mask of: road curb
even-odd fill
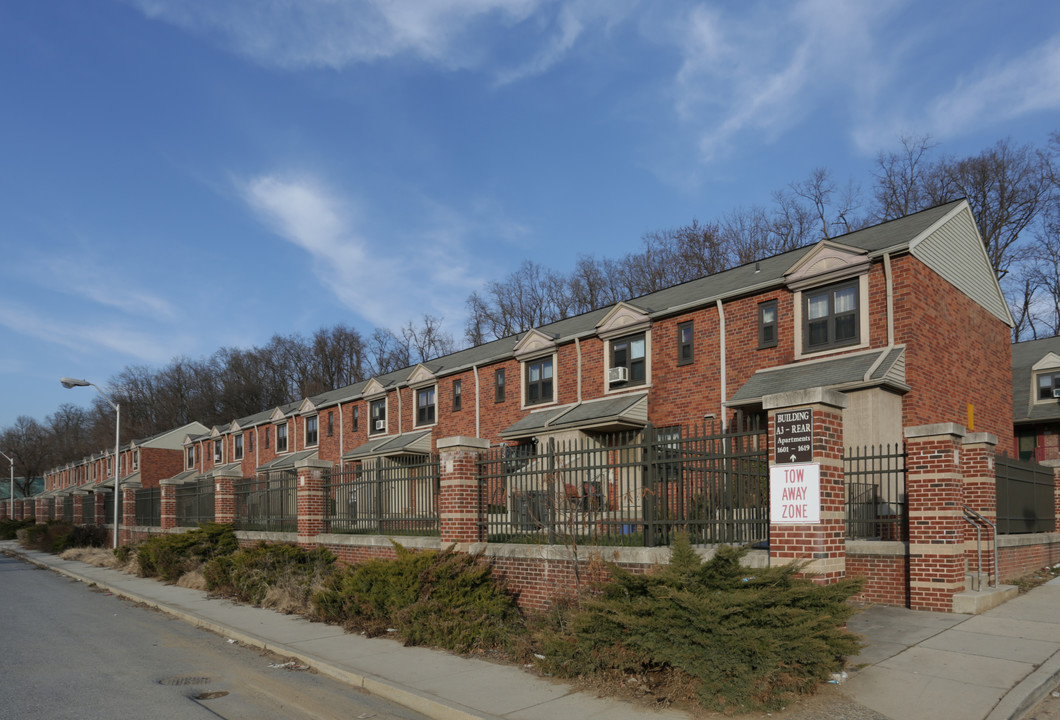
[[[1060,682],[1060,650],[1051,656],[1001,698],[1001,699],[985,720],[1020,720]]]
[[[177,609],[127,590],[116,588],[98,580],[65,568],[58,567],[31,557],[14,548],[4,548],[4,554],[9,554],[35,566],[111,592],[114,596],[142,604],[165,613],[183,622],[252,647],[265,650],[294,659],[313,668],[320,674],[343,683],[363,690],[437,720],[502,720],[497,716],[479,713],[471,709],[441,700],[385,679],[369,675],[363,675],[332,664],[320,658],[280,643],[271,642],[254,635],[234,630],[192,613]]]

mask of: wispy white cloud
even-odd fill
[[[791,7],[767,3],[742,9],[741,13],[728,13],[714,6],[696,5],[676,25],[683,60],[674,82],[674,104],[679,117],[698,132],[701,160],[709,162],[733,145],[742,133],[753,133],[770,142],[818,108],[824,98],[849,97],[847,109],[856,106],[867,82],[881,73],[872,30],[892,9],[893,3],[839,3],[826,0],[805,0]]]
[[[426,231],[382,238],[366,236],[359,228],[357,216],[349,202],[316,178],[304,175],[267,174],[237,182],[241,195],[260,220],[277,235],[307,252],[312,259],[314,272],[341,303],[379,327],[395,327],[424,313],[445,314],[449,323],[454,320],[467,295],[480,281],[471,270],[473,266],[463,240],[471,230],[463,220],[451,213],[433,212],[434,225]]]
[[[113,351],[142,362],[163,363],[179,353],[179,349],[188,338],[179,338],[164,332],[153,333],[134,329],[132,325],[119,319],[109,319],[104,321],[60,320],[18,302],[5,302],[0,305],[0,324],[19,334],[69,348],[80,353],[92,354],[102,351]]]
[[[583,29],[581,14],[606,19],[613,15],[607,4],[594,0],[565,3],[552,0],[356,0],[345,2],[321,0],[126,0],[140,9],[147,17],[170,23],[193,33],[213,38],[217,43],[262,65],[292,69],[307,68],[338,68],[406,56],[448,69],[480,69],[495,74],[501,84],[549,70],[569,50]],[[513,68],[499,67],[498,51],[505,49],[505,39],[515,32],[535,37],[525,60],[516,61]],[[624,13],[625,1],[611,4]]]

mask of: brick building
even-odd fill
[[[1014,344],[1011,349],[1013,374],[1013,408],[1017,449],[1020,460],[1060,461],[1060,372],[1060,336],[1048,338]]]

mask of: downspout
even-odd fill
[[[724,433],[726,422],[726,411],[725,404],[727,400],[726,357],[726,326],[725,317],[722,300],[718,299],[716,303],[719,319],[720,385],[720,427]]]
[[[475,438],[481,438],[480,427],[480,397],[479,376],[478,367],[477,364],[472,366],[472,368],[475,380]]]
[[[887,332],[888,342],[887,346],[866,372],[863,380],[868,382],[874,373],[895,346],[894,335],[893,292],[893,282],[891,270],[890,253],[883,254],[883,263],[885,278],[885,284],[887,304]]]
[[[260,465],[260,458],[259,451],[261,443],[257,431],[259,426],[254,426],[254,436],[255,441],[254,445],[255,457],[255,471]]]
[[[399,435],[403,433],[403,405],[401,393],[401,388],[400,385],[397,389],[398,409],[398,433]]]
[[[577,361],[577,400],[579,404],[582,402],[582,355],[580,343],[580,338],[576,336],[575,341]]]
[[[338,406],[340,418],[339,426],[339,459],[338,461],[340,468],[342,463],[342,458],[344,454],[344,439],[343,435],[345,426],[344,421],[344,416],[342,403],[339,401]]]

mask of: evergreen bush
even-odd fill
[[[234,553],[213,558],[203,569],[204,579],[209,590],[255,605],[262,605],[271,589],[279,588],[298,597],[291,598],[295,605],[307,605],[312,588],[318,586],[333,571],[336,556],[324,547],[305,550],[292,543],[269,544],[263,541],[250,548],[243,548]]]
[[[231,526],[213,523],[204,523],[198,528],[182,533],[155,535],[142,542],[137,548],[137,557],[140,575],[144,577],[158,577],[167,582],[176,582],[183,574],[216,557],[229,555],[238,550],[238,543]]]
[[[860,589],[860,581],[846,580],[823,586],[798,576],[799,566],[748,569],[739,563],[744,551],[722,546],[708,562],[703,562],[683,535],[675,539],[670,563],[651,575],[636,575],[612,566],[613,582],[598,587],[596,596],[587,596],[555,630],[538,636],[545,658],[543,669],[561,677],[623,676],[640,678],[665,673],[689,679],[703,707],[720,711],[778,709],[798,693],[807,693],[843,666],[845,656],[858,652],[859,642],[843,628],[854,608],[846,601]]]

